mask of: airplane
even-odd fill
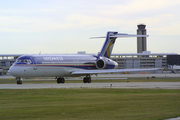
[[[85,83],[91,83],[91,75],[95,74],[108,73],[118,73],[126,71],[142,71],[157,70],[160,68],[142,69],[117,69],[118,65],[118,63],[110,59],[111,54],[113,49],[113,47],[117,38],[130,37],[148,37],[148,35],[137,35],[114,32],[109,31],[106,36],[98,37],[92,37],[95,38],[105,38],[105,41],[103,46],[101,50],[97,55],[81,54],[73,54],[75,55],[69,54],[47,54],[27,55],[23,55],[18,58],[14,64],[10,67],[9,72],[12,75],[17,78],[17,84],[22,84],[21,78],[38,77],[55,77],[56,80],[57,78],[57,83],[65,83],[65,81],[64,77],[74,77],[85,76],[82,81]]]

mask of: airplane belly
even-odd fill
[[[65,68],[49,67],[38,67],[35,69],[34,70],[34,66],[14,66],[10,68],[9,73],[14,76],[17,77],[55,77],[64,76],[68,74],[68,72],[65,72],[67,71],[63,69]]]

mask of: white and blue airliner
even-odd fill
[[[18,58],[14,64],[10,67],[9,72],[11,75],[15,76],[17,80],[17,84],[22,84],[21,78],[36,77],[54,77],[57,79],[57,83],[64,83],[65,81],[64,77],[72,77],[85,76],[82,81],[85,83],[91,83],[91,75],[93,74],[108,73],[117,73],[125,71],[139,71],[154,70],[158,70],[158,68],[144,69],[115,69],[118,67],[118,63],[110,59],[110,58],[116,38],[121,37],[148,37],[148,35],[141,35],[123,34],[116,32],[107,32],[107,35],[102,37],[93,37],[96,38],[106,38],[103,46],[100,52],[96,55],[86,55],[88,54],[83,55],[79,54],[75,55],[67,54],[57,54],[59,55],[50,54],[42,55],[44,54],[34,55],[23,55]]]

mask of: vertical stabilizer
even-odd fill
[[[94,38],[106,38],[103,46],[101,50],[98,55],[98,56],[102,56],[105,57],[110,58],[112,52],[115,42],[116,38],[120,38],[133,37],[148,37],[148,35],[141,35],[129,34],[114,32],[107,32],[107,35],[106,36],[96,37],[91,37],[91,39]]]
[[[117,37],[110,37],[115,35],[119,32],[107,32],[106,39],[102,48],[100,52],[99,51],[99,56],[103,56],[109,58],[110,58],[113,48],[115,41]]]

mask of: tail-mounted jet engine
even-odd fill
[[[96,68],[101,69],[105,69],[107,66],[107,62],[105,60],[101,59],[97,60],[96,64]]]
[[[101,58],[97,60],[95,64],[97,69],[113,69],[117,67],[118,65],[116,62],[110,59],[101,57]]]

